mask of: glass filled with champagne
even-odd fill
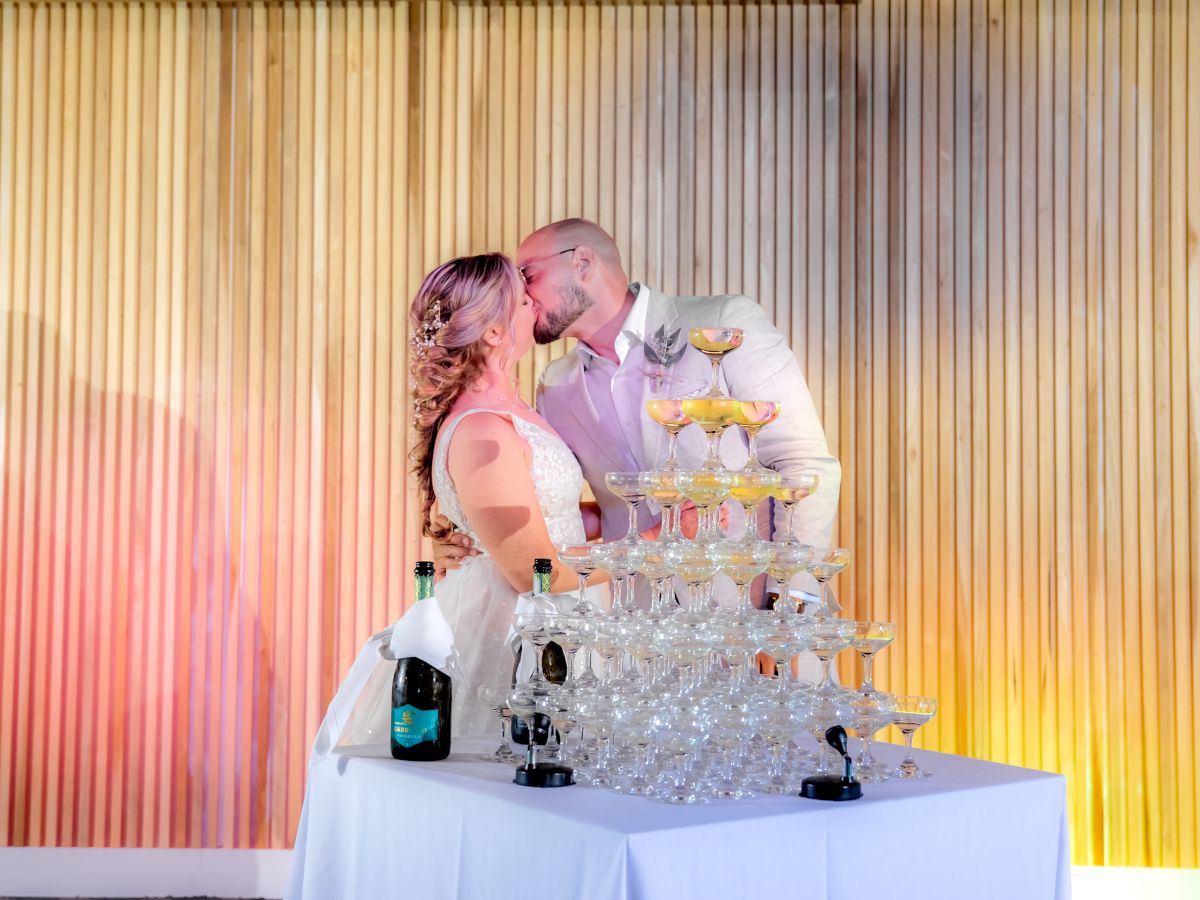
[[[738,328],[714,327],[698,327],[689,329],[689,343],[708,357],[712,365],[712,372],[710,386],[706,396],[714,398],[720,398],[725,396],[721,391],[719,385],[720,366],[724,355],[741,346],[744,336],[743,330]]]
[[[776,420],[780,412],[780,403],[776,401],[762,401],[738,400],[733,422],[747,434],[749,458],[742,471],[750,472],[769,471],[759,460],[757,446],[757,437],[762,428]]]
[[[682,400],[682,411],[705,431],[707,439],[707,449],[702,468],[718,470],[724,468],[719,453],[719,440],[725,429],[732,423],[737,412],[738,401],[727,398],[690,398]]]
[[[646,402],[646,410],[651,419],[665,429],[668,435],[668,457],[660,468],[673,469],[677,467],[677,447],[678,435],[681,430],[692,423],[691,418],[683,411],[683,399],[653,399]]]
[[[740,471],[732,473],[733,483],[730,489],[730,497],[742,506],[746,517],[746,527],[743,541],[749,543],[761,542],[762,539],[758,533],[757,511],[762,501],[772,496],[782,481],[780,474],[765,469],[758,471]]]
[[[774,539],[778,542],[796,543],[797,539],[794,532],[794,508],[804,499],[810,496],[817,489],[818,477],[815,473],[802,473],[795,476],[784,477],[771,495],[784,507],[784,532]]]

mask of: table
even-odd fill
[[[682,808],[590,788],[532,789],[511,785],[512,767],[478,761],[474,757],[495,745],[495,738],[456,739],[451,758],[434,764],[392,761],[386,746],[334,750],[312,762],[295,849],[288,898],[605,898],[856,898],[995,898],[1027,900],[1069,897],[1070,875],[1063,776],[920,750],[917,761],[936,774],[925,781],[865,785],[862,800],[836,804],[793,797],[763,797]],[[531,837],[537,840],[536,891],[522,877]],[[903,748],[880,743],[876,756],[893,763]]]

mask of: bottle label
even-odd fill
[[[408,748],[425,741],[435,742],[438,734],[438,709],[425,710],[417,709],[409,704],[392,708],[392,738],[395,743]]]

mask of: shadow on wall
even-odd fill
[[[152,369],[153,349],[139,348],[115,363],[103,332],[82,336],[74,350],[46,320],[6,309],[0,321],[7,389],[0,398],[0,621],[16,624],[0,637],[0,686],[14,685],[13,702],[0,707],[0,731],[15,734],[15,752],[0,754],[0,790],[9,785],[9,819],[0,823],[0,845],[254,846],[266,829],[266,743],[272,727],[272,663],[264,640],[258,586],[243,583],[231,534],[228,478],[201,429],[181,411],[131,390],[109,387]],[[203,377],[174,373],[192,393],[181,405],[202,423]]]

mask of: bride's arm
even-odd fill
[[[532,589],[532,563],[535,558],[550,558],[554,564],[551,591],[564,592],[578,588],[578,576],[559,562],[537,499],[531,473],[531,450],[506,418],[485,414],[464,417],[451,440],[447,458],[448,468],[465,515],[477,535],[482,548],[490,554],[509,583],[520,592]],[[593,577],[596,582],[606,579]]]
[[[601,537],[601,515],[599,505],[595,500],[580,500],[580,511],[584,526],[586,537],[589,542]]]

